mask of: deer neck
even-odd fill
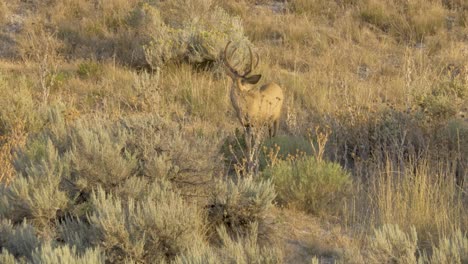
[[[241,91],[240,87],[242,87],[240,81],[238,81],[237,84],[233,84],[231,88],[230,94],[230,98],[235,111],[238,118],[243,125],[247,125],[249,123],[247,119],[247,112],[248,98],[247,91]]]

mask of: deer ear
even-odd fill
[[[245,83],[254,84],[258,83],[261,77],[260,73],[259,75],[255,75],[248,77],[244,78],[243,81]]]

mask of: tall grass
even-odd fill
[[[462,232],[467,232],[463,229],[468,225],[468,217],[462,191],[456,184],[454,175],[451,173],[447,173],[447,168],[442,167],[442,165],[431,166],[425,162],[418,165],[407,165],[401,170],[389,162],[387,162],[382,170],[372,182],[370,188],[371,203],[375,208],[375,216],[378,223],[390,223],[397,224],[402,227],[414,226],[418,232],[420,241],[428,242],[435,237],[442,237],[446,236],[454,231],[458,228],[463,228]]]

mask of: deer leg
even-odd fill
[[[251,149],[252,141],[252,127],[250,125],[246,125],[245,128],[245,137],[244,135],[245,142],[247,149],[247,153],[250,153]]]
[[[277,134],[279,127],[279,121],[277,118],[276,121],[275,119],[273,123],[273,127],[272,131],[273,129],[272,137],[275,137]]]
[[[251,174],[256,172],[255,171],[256,167],[255,154],[257,150],[256,141],[256,132],[254,128],[255,127],[249,126],[246,129],[245,139],[246,141],[246,145],[247,149],[245,154],[246,162],[246,166],[247,174]]]
[[[246,133],[250,134],[252,130],[251,126],[249,125],[245,125]]]

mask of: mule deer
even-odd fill
[[[252,128],[269,125],[269,136],[273,137],[277,134],[283,101],[283,93],[281,87],[274,83],[269,83],[262,86],[258,89],[254,89],[253,85],[257,84],[261,77],[261,74],[251,75],[252,69],[258,65],[259,59],[258,54],[256,54],[256,63],[253,67],[253,54],[251,48],[248,46],[249,56],[250,56],[245,71],[242,73],[232,67],[228,59],[236,52],[237,48],[234,49],[228,57],[227,53],[231,42],[228,42],[224,50],[223,57],[223,62],[227,69],[226,71],[233,81],[230,91],[230,97],[231,101],[241,125],[247,128],[247,134],[251,133]]]

